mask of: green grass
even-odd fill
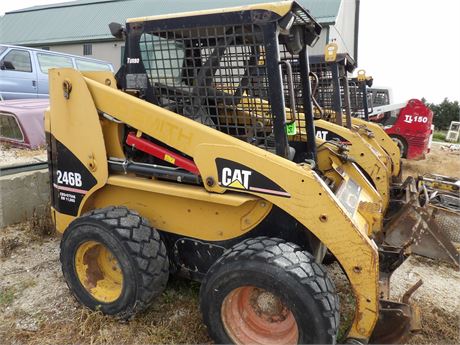
[[[445,141],[445,139],[447,132],[445,131],[435,131],[433,134],[433,140],[436,141]]]
[[[13,286],[8,286],[6,287],[0,288],[0,308],[10,306],[14,300],[16,291],[16,288]]]
[[[447,131],[435,131],[433,134],[433,140],[435,141],[442,142],[453,143],[446,141],[446,139]],[[460,143],[460,137],[457,141],[457,143]]]
[[[30,278],[17,284],[0,288],[0,309],[11,305],[15,299],[20,297],[25,289],[33,287],[37,285],[36,279]]]

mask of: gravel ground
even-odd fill
[[[198,307],[198,284],[173,278],[158,302],[149,310],[128,323],[123,323],[95,312],[91,312],[81,306],[71,295],[63,279],[59,262],[59,237],[55,236],[38,239],[32,237],[28,224],[20,224],[0,230],[0,240],[3,248],[0,254],[0,336],[1,344],[77,344],[84,343],[105,344],[210,343]],[[412,255],[392,276],[392,297],[399,298],[407,288],[422,277],[424,283],[411,298],[421,307],[423,330],[407,340],[410,344],[447,343],[460,343],[459,327],[460,317],[460,273],[450,266]],[[337,263],[328,266],[328,271],[336,286],[341,302],[342,335],[353,317],[354,303],[349,284]],[[14,248],[6,251],[7,257],[2,257],[8,244]]]
[[[45,149],[40,149],[30,150],[26,149],[14,148],[3,145],[0,144],[0,165],[4,166],[14,164],[34,162],[41,161],[47,161],[47,156]]]

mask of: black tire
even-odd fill
[[[397,135],[390,135],[391,139],[395,142],[400,150],[400,157],[403,158],[407,158],[407,154],[408,146],[406,141],[404,138]]]
[[[313,256],[295,244],[279,239],[264,237],[244,240],[227,251],[212,266],[205,277],[200,290],[200,297],[201,311],[209,333],[216,343],[235,343],[233,338],[226,331],[222,315],[226,310],[221,308],[227,296],[238,288],[245,286],[253,286],[264,290],[276,296],[293,314],[298,330],[298,343],[335,343],[339,324],[339,302],[334,285],[321,265],[316,263]]]
[[[64,232],[60,248],[60,259],[65,280],[68,286],[79,302],[91,309],[101,311],[105,314],[114,315],[122,319],[128,319],[137,313],[147,308],[164,290],[169,276],[169,262],[165,247],[158,232],[150,226],[147,221],[137,213],[124,207],[108,207],[89,212],[74,220]],[[78,248],[86,243],[91,243],[91,241],[101,244],[107,248],[116,259],[123,278],[120,295],[116,300],[105,303],[97,299],[84,287],[77,274],[75,261]]]

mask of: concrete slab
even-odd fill
[[[48,206],[50,198],[49,175],[47,169],[23,172],[12,175],[0,176],[0,227],[24,221],[31,218],[34,212],[38,215],[42,215],[49,210]]]

